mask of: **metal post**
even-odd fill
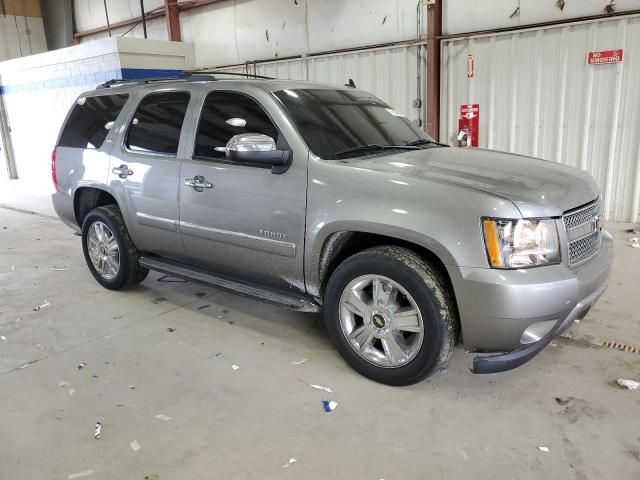
[[[442,30],[442,0],[427,0],[427,73],[426,116],[427,116],[426,127],[427,133],[439,141],[440,94],[440,77],[441,73],[440,48],[440,38]]]
[[[147,39],[147,29],[145,12],[144,7],[144,0],[140,0],[141,12],[142,25],[143,25],[144,38]]]
[[[111,37],[111,28],[109,20],[107,5],[107,1],[105,0],[103,0],[105,13],[106,19],[107,24],[108,36]]]
[[[181,42],[181,33],[179,17],[179,8],[178,4],[176,0],[165,0],[165,14],[169,40],[174,41]]]

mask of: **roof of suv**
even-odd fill
[[[235,85],[242,86],[250,85],[268,91],[276,91],[288,89],[300,89],[304,88],[327,89],[346,89],[351,87],[319,82],[296,80],[240,78],[225,78],[215,77],[211,75],[193,75],[188,77],[170,78],[157,78],[122,80],[116,79],[105,83],[96,87],[95,91],[104,91],[104,89],[117,89],[121,87],[130,87],[157,86],[158,88],[177,87],[186,84],[218,84],[222,83],[232,87]]]

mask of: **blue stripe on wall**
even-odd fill
[[[150,78],[159,78],[172,77],[179,76],[184,70],[172,69],[153,69],[131,68],[121,68],[121,78],[125,80],[143,79]]]
[[[85,85],[92,87],[97,84],[100,84],[112,79],[123,79],[128,80],[148,78],[161,78],[178,76],[183,70],[167,69],[122,68],[124,69],[111,70],[76,76],[71,78],[66,77],[40,81],[34,81],[10,85],[0,85],[0,95],[13,93],[30,92],[35,92],[50,89]]]

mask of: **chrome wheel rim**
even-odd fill
[[[339,306],[339,315],[342,332],[351,347],[361,358],[374,365],[386,368],[397,368],[407,364],[413,360],[419,351],[424,340],[424,325],[421,313],[413,297],[399,284],[393,280],[383,276],[370,274],[358,277],[348,284],[341,295]]]
[[[120,263],[120,259],[119,246],[115,237],[109,228],[103,222],[95,221],[89,229],[87,239],[87,247],[91,261],[95,269],[101,277],[107,280],[111,280],[116,277],[119,271]]]

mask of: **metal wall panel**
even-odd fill
[[[417,76],[418,62],[418,51],[420,51],[420,61],[424,86],[425,54],[424,44],[376,48],[363,51],[358,51],[259,63],[251,63],[249,67],[251,73],[285,79],[308,80],[343,85],[347,83],[349,78],[353,79],[358,88],[370,91],[413,121],[420,119],[424,122],[422,109],[413,107],[412,103],[418,96]],[[247,66],[225,68],[226,71],[244,72]]]
[[[480,103],[480,146],[538,157],[588,170],[598,181],[602,189],[609,218],[624,221],[637,221],[640,205],[640,38],[640,16],[630,16],[590,22],[579,22],[562,26],[444,40],[442,47],[442,83],[441,140],[455,144],[460,103]],[[623,63],[607,65],[587,65],[586,58],[588,51],[617,49],[624,48]],[[467,57],[474,54],[475,66],[473,78],[467,78]]]

